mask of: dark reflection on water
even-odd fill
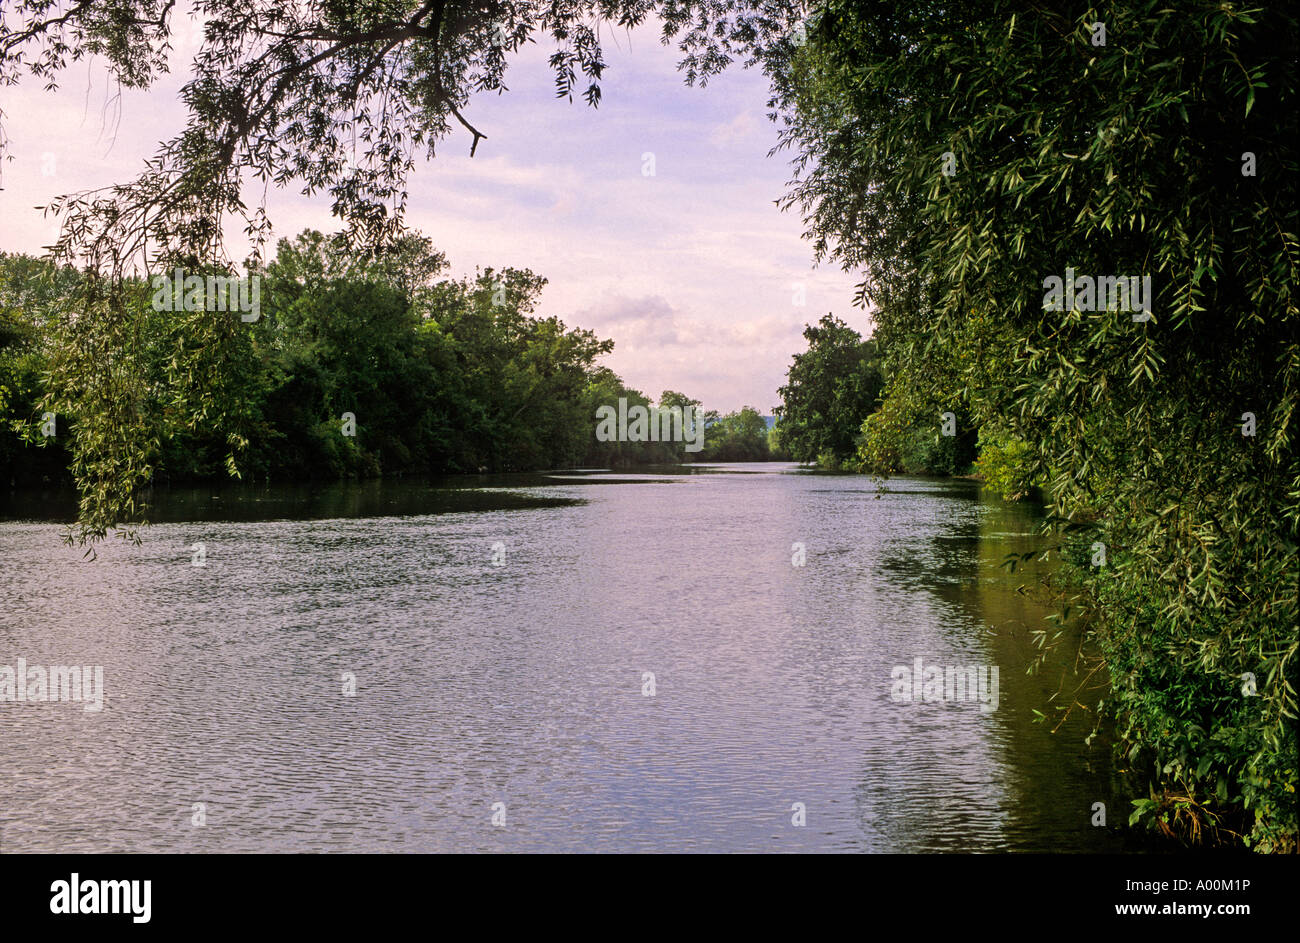
[[[481,480],[463,478],[452,480],[417,480],[310,483],[213,488],[194,487],[160,488],[148,490],[146,519],[151,523],[176,523],[196,521],[256,521],[393,516],[558,507],[579,503],[579,499],[505,489],[548,484],[543,476],[482,476]],[[77,513],[76,495],[65,492],[14,492],[0,504],[0,520],[37,520],[74,521]]]
[[[155,493],[156,510],[141,547],[108,544],[92,564],[58,542],[60,510],[26,496],[0,528],[0,664],[103,664],[107,703],[100,714],[71,703],[0,703],[5,760],[0,777],[0,849],[7,851],[604,850],[1119,851],[1128,801],[1112,780],[1105,745],[1083,746],[1090,719],[1076,712],[1056,731],[1033,720],[1058,686],[1080,683],[1060,666],[1029,676],[1030,632],[1046,615],[997,565],[1006,553],[1033,546],[1033,509],[982,499],[973,483],[908,479],[880,497],[859,477],[801,473],[778,464],[605,473],[588,470],[545,475]],[[983,713],[977,703],[899,703],[891,699],[891,671],[920,657],[929,665],[999,667],[998,710]],[[1093,802],[1105,802],[1110,827],[1092,828]],[[493,827],[493,803],[505,803],[506,826]],[[206,567],[191,566],[194,544],[203,543]],[[806,827],[791,825],[796,802],[806,808]],[[356,676],[356,696],[342,695],[344,674]],[[642,694],[647,672],[654,672],[655,696]],[[192,824],[200,802],[207,824]]]

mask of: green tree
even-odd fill
[[[706,420],[705,445],[700,460],[711,462],[736,462],[765,461],[769,459],[768,440],[766,422],[754,408],[747,406],[738,411],[719,417],[716,412],[709,413],[710,419]]]
[[[837,466],[853,457],[861,423],[877,404],[884,386],[876,343],[872,340],[864,341],[858,333],[828,313],[818,324],[804,327],[809,350],[795,356],[788,373],[787,384],[779,389],[783,404],[776,409],[783,446],[796,461],[807,463],[819,460]]]
[[[64,444],[68,439],[67,416],[55,417],[55,436],[44,436],[45,417],[41,405],[44,393],[43,374],[49,369],[52,337],[51,326],[57,299],[81,279],[73,268],[59,268],[45,260],[25,255],[0,252],[0,484],[32,484],[67,479],[68,454]]]

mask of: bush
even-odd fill
[[[1005,499],[1014,501],[1025,497],[1034,485],[1044,483],[1033,481],[1033,451],[1030,446],[1010,433],[998,431],[985,427],[979,433],[979,455],[975,463],[975,472],[982,477],[986,486]]]

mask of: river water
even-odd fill
[[[141,546],[109,541],[92,562],[59,541],[70,508],[66,494],[12,494],[0,525],[0,674],[5,666],[103,666],[103,710],[72,701],[0,700],[0,851],[138,852],[341,851],[799,851],[954,852],[1123,850],[1128,805],[1102,737],[1085,746],[1093,717],[1078,706],[1060,725],[1060,710],[1091,669],[1070,644],[1041,672],[1026,674],[1046,609],[997,563],[1036,545],[1034,508],[986,498],[974,482],[894,478],[883,493],[866,477],[818,474],[777,463],[654,470],[641,475],[600,472],[159,492]],[[931,701],[895,676],[919,659],[998,683]],[[1092,677],[1075,699],[1091,708],[1103,694]]]

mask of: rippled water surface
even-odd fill
[[[103,665],[106,703],[98,714],[75,703],[0,702],[0,852],[22,851],[1076,851],[1119,851],[1117,829],[1092,827],[1093,803],[1105,802],[1115,825],[1127,815],[1100,745],[1083,745],[1091,720],[1072,716],[1056,733],[1033,719],[1055,689],[1079,683],[1059,668],[1028,677],[1029,638],[1045,613],[997,565],[1007,553],[1033,547],[1033,509],[981,498],[974,483],[896,479],[882,495],[867,478],[812,474],[776,463],[635,474],[594,473],[154,494],[156,509],[141,546],[110,543],[93,563],[60,544],[65,497],[13,495],[0,525],[0,665]],[[891,670],[922,658],[927,665],[999,667],[999,703],[992,712],[975,702],[902,704],[891,699]],[[206,566],[192,566],[194,544],[203,543]],[[346,673],[355,677],[355,696],[343,695]],[[791,824],[801,802],[807,825]]]

